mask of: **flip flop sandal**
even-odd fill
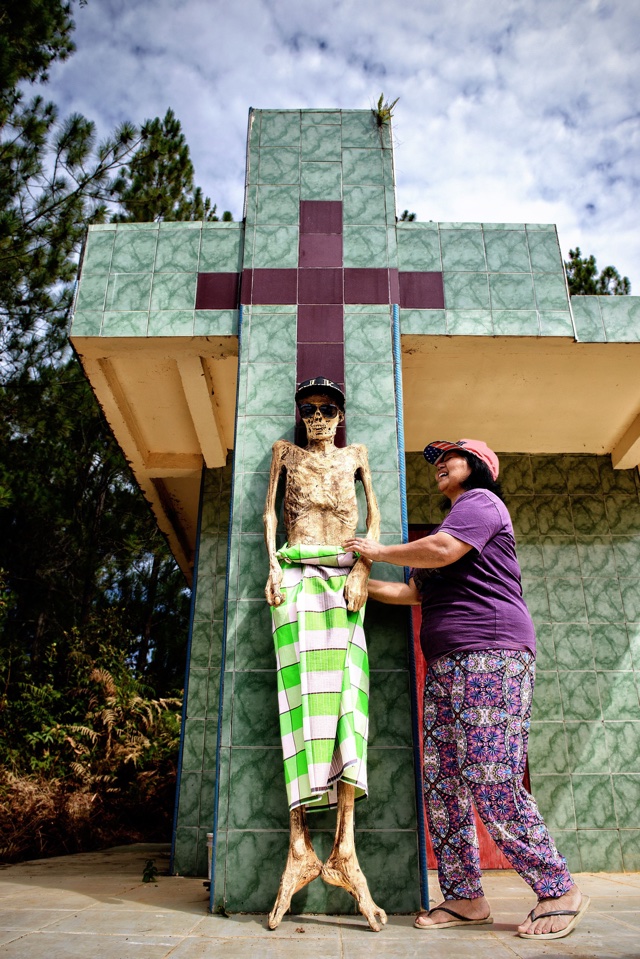
[[[579,910],[564,910],[552,911],[537,915],[535,915],[535,908],[530,912],[529,917],[532,922],[542,918],[557,916],[569,916],[573,917],[566,927],[560,930],[555,932],[536,934],[519,932],[518,936],[525,939],[536,940],[546,940],[563,938],[573,931],[585,914],[590,904],[590,898],[583,895]]]
[[[426,916],[430,916],[433,912],[440,911],[451,915],[453,919],[440,923],[436,923],[429,925],[424,925],[416,920],[413,925],[420,930],[433,930],[466,925],[471,926],[478,925],[493,924],[493,918],[489,917],[482,919],[475,919],[466,917],[444,906],[438,906],[428,911]]]

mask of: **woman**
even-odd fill
[[[492,923],[489,904],[483,894],[472,802],[495,842],[538,897],[538,904],[517,930],[523,938],[547,939],[564,937],[578,924],[590,902],[577,888],[544,823],[535,802],[522,786],[535,670],[535,632],[522,592],[512,524],[497,481],[499,466],[497,455],[483,442],[469,439],[456,442],[435,441],[424,448],[425,459],[435,466],[438,489],[452,504],[446,519],[427,536],[413,543],[385,546],[367,538],[352,538],[342,545],[370,560],[413,567],[409,584],[369,580],[368,597],[390,604],[422,604],[421,644],[427,663],[424,708],[424,785],[428,819],[444,903],[418,915],[415,926],[427,930]]]

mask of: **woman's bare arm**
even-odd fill
[[[376,600],[384,603],[396,605],[418,605],[421,601],[420,595],[413,579],[410,580],[408,584],[397,582],[391,582],[369,579],[368,584],[368,598]]]

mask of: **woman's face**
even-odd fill
[[[436,467],[436,478],[439,491],[453,502],[459,496],[465,491],[462,484],[471,475],[471,469],[466,459],[455,451],[449,451],[439,461]]]

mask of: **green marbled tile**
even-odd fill
[[[525,231],[503,231],[493,230],[484,234],[488,271],[499,273],[529,273],[531,269]]]
[[[256,165],[250,172],[248,167],[248,175],[250,179],[245,188],[244,209],[244,241],[245,249],[249,244],[249,239],[252,231],[255,227],[258,207],[258,192],[259,188],[257,183],[258,177],[258,166],[256,161]],[[295,185],[290,185],[283,189],[295,189]]]
[[[300,159],[299,150],[285,147],[275,148],[266,148],[262,147],[260,153],[260,160],[258,178],[258,183],[279,184],[296,184],[300,182]]]
[[[350,185],[344,187],[343,208],[343,216],[344,224],[373,224],[377,225],[384,221],[386,215],[385,190],[383,186],[360,186]]]
[[[502,232],[507,231],[525,231],[525,224],[521,223],[495,223],[485,223],[477,224],[485,231],[493,231],[493,230]]]
[[[463,231],[472,230],[481,231],[483,227],[483,223],[473,222],[452,221],[450,222],[439,221],[437,224],[440,230]]]
[[[396,231],[399,261],[399,269],[407,271],[431,271],[440,272],[442,268],[442,262],[439,233],[435,230],[406,230],[399,224]]]
[[[407,489],[410,494],[428,494],[437,490],[435,483],[435,471],[429,468],[423,457],[423,453],[413,452],[406,452],[405,456]]]
[[[295,422],[293,398],[290,411],[288,415],[251,416],[243,417],[243,421],[239,425],[242,432],[243,448],[243,469],[249,472],[269,471],[271,462],[271,451],[273,443],[279,439],[285,439],[293,443]]]
[[[527,232],[531,232],[544,231],[549,232],[556,233],[556,228],[555,224],[532,223],[526,223],[525,226]]]
[[[167,273],[165,274],[154,274],[151,296],[151,310],[193,310],[195,306],[196,285],[197,273]]]
[[[608,720],[640,720],[640,702],[636,678],[634,672],[616,672],[609,671],[598,673],[598,682],[604,718]]]
[[[583,589],[580,582],[572,579],[547,579],[547,589],[552,622],[580,622],[588,620]]]
[[[194,311],[165,311],[161,312],[151,311],[149,317],[148,331],[147,336],[192,336],[194,332]]]
[[[492,317],[490,312],[481,310],[447,309],[446,314],[447,335],[493,335],[493,326]]]
[[[296,385],[295,366],[292,362],[286,363],[262,363],[254,362],[249,365],[247,385],[247,395],[245,409],[246,415],[257,415],[264,414],[275,415],[289,413],[293,416],[294,406],[294,397]]]
[[[349,413],[364,415],[395,415],[395,402],[393,373],[391,363],[382,364],[345,363],[346,392],[349,399]]]
[[[301,155],[303,160],[329,161],[340,160],[342,147],[341,140],[341,128],[337,125],[330,126],[306,126],[302,128],[301,147]]]
[[[618,623],[624,621],[624,615],[619,583],[617,578],[599,578],[584,581],[587,614],[590,623]]]
[[[187,700],[187,719],[206,719],[207,703],[209,673],[208,669],[202,669],[191,667],[189,674],[189,684]]]
[[[305,110],[301,111],[302,126],[309,125],[319,125],[329,124],[340,125],[342,121],[342,116],[341,111],[339,111]]]
[[[200,804],[200,829],[205,824],[205,833],[213,831],[214,809],[214,798],[216,777],[215,770],[204,771],[201,777]]]
[[[346,147],[365,147],[379,150],[381,146],[381,137],[380,130],[371,111],[342,112],[342,144]]]
[[[300,145],[300,111],[282,112],[262,111],[260,134],[260,147],[277,147],[286,146],[295,147]]]
[[[583,342],[604,342],[606,337],[599,305],[599,296],[570,296],[570,302],[576,328],[577,339]]]
[[[102,311],[76,311],[73,316],[71,331],[70,335],[73,337],[78,336],[100,336],[103,316]]]
[[[357,828],[371,830],[415,829],[415,787],[412,751],[408,748],[392,749],[370,749],[368,753],[367,768],[369,791],[368,799],[359,803],[356,812]]]
[[[618,824],[621,829],[636,828],[638,824],[638,809],[640,809],[640,774],[613,774],[612,779],[614,801]]]
[[[100,224],[93,224],[89,226],[88,231],[91,234],[98,231],[104,231],[104,232],[117,230],[117,223],[102,223]]]
[[[373,314],[381,314],[388,318],[391,318],[391,309],[389,304],[348,304],[344,306],[344,312],[345,318],[349,316],[362,313]]]
[[[429,524],[431,521],[431,505],[429,496],[412,496],[408,495],[407,500],[408,520],[409,524]]]
[[[268,670],[236,671],[234,681],[232,738],[232,746],[270,747],[279,748],[281,743],[279,725],[277,693],[277,678],[275,669]],[[279,760],[282,774],[282,758],[280,754]]]
[[[408,632],[410,610],[379,603],[372,600],[367,603],[365,619],[365,628],[371,668],[376,670],[389,669],[408,669]]]
[[[386,268],[388,264],[387,243],[387,232],[385,227],[372,227],[346,224],[343,229],[343,259],[345,268]]]
[[[559,673],[559,681],[561,692],[564,717],[569,720],[598,720],[602,718],[602,714],[598,684],[595,671],[572,671]]]
[[[563,722],[541,722],[533,720],[531,724],[528,753],[530,768],[534,776],[545,774],[558,774],[567,773],[569,768],[565,730]]]
[[[538,722],[558,720],[562,719],[562,704],[557,671],[546,672],[537,670],[532,710],[532,719]]]
[[[510,455],[501,454],[500,459],[500,478],[505,494],[519,494],[533,492],[533,483],[530,457],[526,454]]]
[[[392,532],[401,528],[399,482],[397,470],[393,470],[386,472],[372,472],[372,484],[377,497],[381,515],[381,531],[386,532]],[[364,488],[359,484],[357,492],[362,498],[364,506]],[[366,507],[363,511],[366,517]]]
[[[583,864],[591,872],[617,872],[622,871],[623,865],[619,831],[614,829],[608,830],[599,829],[595,830],[586,829],[578,831],[578,840]]]
[[[632,670],[632,663],[629,640],[627,630],[623,624],[608,624],[606,625],[592,625],[591,630],[595,662],[598,669],[605,670]]]
[[[540,624],[536,629],[536,662],[538,670],[547,671],[554,671],[557,667],[553,634],[553,628],[551,624]]]
[[[154,264],[157,242],[159,233],[158,229],[133,230],[119,228],[116,233],[110,269],[112,273],[133,273],[152,272]]]
[[[531,462],[534,488],[537,493],[551,493],[566,492],[567,486],[567,480],[562,457],[542,455],[532,455]]]
[[[229,229],[203,229],[202,234],[198,268],[199,272],[239,272],[242,268],[242,262],[244,230],[240,229],[233,230]]]
[[[617,827],[611,775],[589,775],[585,776],[573,775],[572,781],[576,818],[578,829],[591,828],[604,829]]]
[[[227,854],[226,859],[224,903],[229,912],[267,912],[272,908],[277,894],[280,875],[286,861],[289,836],[288,830],[276,831],[255,831],[228,831],[227,836]],[[265,863],[270,864],[271,868],[264,868]]]
[[[173,853],[173,870],[175,875],[181,875],[186,876],[195,874],[195,853],[197,846],[197,839],[198,831],[196,827],[182,827],[179,822],[175,833]]]
[[[486,273],[456,273],[444,272],[444,297],[447,310],[489,310],[490,304],[488,278]]]
[[[103,315],[102,336],[128,337],[145,336],[147,331],[148,315],[147,311],[131,311],[129,312],[105,312]]]
[[[264,598],[257,600],[238,601],[234,606],[233,612],[235,631],[235,668],[239,670],[256,669],[261,670],[274,668],[275,664],[274,642],[272,635],[271,615],[270,608]],[[230,609],[230,620],[232,614]]]
[[[194,272],[198,270],[201,234],[201,230],[193,230],[170,229],[159,232],[155,261],[155,272]]]
[[[532,779],[532,793],[538,804],[541,813],[550,831],[561,829],[575,828],[576,820],[571,779],[567,776],[545,775],[534,775]]]
[[[369,463],[371,471],[386,470],[394,468],[397,461],[397,438],[395,417],[389,415],[376,417],[375,431],[371,430],[371,418],[354,415],[349,415],[347,421],[348,443],[361,443],[367,446]]]
[[[279,225],[262,225],[256,229],[252,258],[249,263],[245,258],[245,265],[258,269],[276,268],[281,269],[297,267],[299,254],[299,231],[297,226]]]
[[[204,719],[191,719],[186,723],[183,743],[182,762],[182,768],[185,770],[201,770],[204,747],[204,738],[205,726]]]
[[[601,481],[599,467],[600,456],[571,455],[565,454],[562,458],[563,470],[566,477],[569,492],[577,494],[596,493],[601,493]]]
[[[256,534],[241,534],[239,545],[237,599],[264,599],[264,589],[268,575],[268,560],[263,537]]]
[[[234,700],[234,692],[236,673],[232,670],[226,670],[222,673],[223,683],[222,696],[223,694],[222,713],[220,727],[220,741],[221,747],[227,747],[231,745],[231,733],[233,716]]]
[[[492,310],[535,310],[535,304],[532,281],[530,274],[506,273],[489,273],[491,304]]]
[[[565,726],[569,764],[570,771],[577,773],[603,773],[610,771],[609,758],[609,751],[605,737],[604,724],[600,722],[580,722],[566,721]]]
[[[231,748],[230,789],[230,799],[228,823],[230,829],[286,829],[289,824],[289,817],[281,748],[270,749],[262,748]]]
[[[542,535],[549,534],[571,536],[574,532],[574,526],[569,497],[558,494],[553,497],[536,497],[536,508],[538,519],[538,526]]]
[[[345,347],[345,359],[346,363],[361,362],[373,363],[382,362],[388,362],[392,349],[390,316],[363,313],[349,316],[344,325]]]
[[[372,670],[370,678],[370,720],[369,743],[372,748],[388,748],[402,746],[410,746],[412,737],[411,730],[409,678],[407,671]]]
[[[222,650],[223,628],[223,621],[211,623],[209,667],[213,667],[220,668],[222,664]],[[227,658],[229,655],[229,650],[227,650]],[[232,646],[231,651],[234,651]]]
[[[519,540],[517,547],[517,553],[522,574],[528,579],[532,577],[544,577],[544,564],[542,548],[536,541],[529,541],[525,538]]]
[[[600,305],[603,323],[608,341],[627,342],[637,342],[640,338],[640,301],[639,297],[621,296],[603,296],[600,301]]]
[[[536,311],[516,310],[492,310],[494,334],[500,336],[538,336],[540,333],[538,315]]]
[[[575,530],[577,534],[590,535],[609,534],[609,525],[604,498],[600,496],[571,496],[571,511]]]
[[[268,486],[269,474],[265,473],[247,473],[241,474],[242,487],[241,516],[241,528],[243,533],[263,533],[263,514]]]
[[[574,537],[545,535],[540,539],[544,560],[544,567],[548,576],[555,576],[580,578],[581,572],[577,548]]]
[[[555,232],[551,233],[531,231],[527,233],[527,237],[532,268],[534,273],[560,273],[563,269],[563,261]]]
[[[595,666],[592,642],[589,629],[586,625],[572,624],[552,624],[557,665],[559,670],[594,670]]]
[[[509,504],[509,509],[515,534],[517,539],[523,536],[539,533],[535,505],[535,500],[533,496],[518,496],[510,499]]]
[[[300,180],[301,200],[342,200],[342,164],[338,162],[326,162],[305,161],[301,163]]]
[[[365,831],[358,835],[356,840],[358,860],[367,879],[372,898],[391,914],[405,914],[415,912],[419,907],[419,878],[417,845],[414,831],[378,830],[369,832]],[[344,954],[354,957],[359,954],[352,947],[346,946]],[[407,947],[403,944],[396,955],[407,956]],[[394,955],[387,943],[381,955]],[[370,954],[371,946],[365,946],[366,952],[358,955]]]
[[[618,536],[612,537],[612,543],[615,560],[615,566],[620,577],[625,578],[633,578],[639,576],[640,566],[640,535],[636,534],[631,536]]]
[[[540,273],[533,276],[537,308],[541,311],[565,311],[569,310],[567,292],[564,274]]]
[[[533,619],[536,624],[550,621],[549,603],[545,579],[531,578],[523,576],[522,581],[523,592],[524,598]]]
[[[180,782],[179,802],[178,811],[178,823],[179,827],[195,827],[199,826],[201,784],[202,775],[200,772],[184,772],[181,777]]]
[[[482,231],[452,230],[442,232],[440,236],[443,270],[453,272],[470,272],[475,273],[487,270]]]
[[[297,225],[299,221],[299,188],[295,186],[275,186],[263,185],[258,188],[258,193],[256,223],[261,224],[284,224]]]
[[[566,861],[569,869],[573,874],[582,871],[583,867],[578,842],[576,830],[558,830],[556,829],[553,836],[556,846],[563,857]]]
[[[442,335],[446,334],[446,313],[442,310],[432,310],[402,309],[400,312],[400,319],[401,333],[405,335],[409,334]]]
[[[361,185],[380,184],[384,183],[382,158],[380,150],[344,148],[342,158],[344,184],[357,184]]]
[[[640,870],[640,830],[636,829],[630,829],[626,830],[621,830],[619,834],[623,861],[623,867],[626,872],[636,872]]]
[[[571,314],[567,311],[563,312],[559,312],[540,311],[539,315],[540,321],[540,331],[542,336],[565,336],[574,337],[575,333],[571,318]]]
[[[238,328],[239,310],[195,310],[195,314],[193,333],[196,336],[207,336],[211,335],[220,336],[237,336],[238,332]]]
[[[105,305],[106,311],[140,311],[149,309],[152,274],[110,274],[108,281]],[[90,281],[99,278],[89,277]]]
[[[90,230],[87,236],[87,240],[81,267],[83,275],[94,273],[109,273],[116,232],[95,233]]]
[[[636,494],[629,495],[615,491],[607,494],[605,498],[606,511],[610,529],[612,533],[626,535],[633,533],[640,533],[640,502]]]

